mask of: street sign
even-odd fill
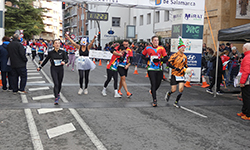
[[[73,33],[71,36],[72,39],[75,39],[75,35]]]
[[[104,21],[108,21],[108,13],[93,12],[88,12],[87,15],[87,20],[91,20]]]

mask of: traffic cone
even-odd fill
[[[167,79],[163,73],[163,78],[164,80]]]
[[[2,84],[1,71],[0,72],[0,87],[4,86]]]
[[[149,77],[148,74],[148,72],[145,77]]]
[[[209,86],[209,83],[208,85],[204,76],[202,76],[202,86],[200,87],[205,88]]]
[[[99,62],[99,66],[102,66],[102,63],[100,58]]]
[[[138,74],[137,65],[135,66],[135,70],[133,74]]]
[[[93,63],[96,64],[95,62],[95,58],[93,58]]]

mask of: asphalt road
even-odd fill
[[[114,98],[113,81],[109,84],[106,98],[101,95],[103,84],[106,79],[106,63],[104,62],[94,70],[90,72],[90,82],[88,90],[88,95],[78,95],[79,86],[78,81],[78,71],[72,72],[70,67],[65,67],[63,86],[61,93],[61,100],[58,106],[53,106],[53,85],[50,80],[49,62],[42,70],[44,71],[36,73],[36,64],[29,60],[28,65],[28,82],[26,88],[27,93],[14,95],[12,92],[6,92],[0,91],[0,150],[30,150],[34,149],[57,150],[93,150],[97,149],[104,150],[200,150],[246,150],[250,149],[250,121],[246,121],[237,116],[236,113],[240,112],[242,103],[232,94],[225,94],[214,98],[213,95],[206,93],[204,88],[197,86],[186,88],[180,101],[182,108],[177,108],[172,105],[176,97],[177,93],[171,95],[170,102],[166,103],[164,99],[165,94],[170,88],[169,82],[163,81],[161,86],[157,93],[157,98],[160,105],[154,109],[151,105],[152,98],[148,91],[150,87],[149,79],[145,77],[147,71],[142,68],[138,68],[139,75],[134,75],[134,66],[130,67],[127,79],[128,89],[133,95],[130,99],[124,96],[121,98]],[[124,90],[121,91],[125,94]]]

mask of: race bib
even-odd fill
[[[182,76],[174,76],[176,77],[176,81],[184,81],[184,77]]]
[[[39,49],[42,50],[43,50],[43,46],[40,46]]]
[[[36,46],[33,46],[34,49],[36,49]]]
[[[56,66],[60,66],[62,61],[61,59],[59,60],[54,60],[55,67]]]

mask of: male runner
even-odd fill
[[[168,66],[172,68],[171,79],[170,86],[171,84],[171,91],[168,91],[165,96],[165,100],[168,102],[171,95],[171,94],[175,92],[177,88],[177,83],[179,86],[179,92],[177,96],[176,100],[173,105],[178,108],[180,108],[179,101],[182,95],[182,93],[184,89],[184,74],[185,76],[184,67],[187,68],[188,68],[187,63],[187,58],[185,54],[184,55],[185,47],[185,46],[181,38],[180,36],[179,39],[178,52],[175,53],[170,56],[168,63],[169,61]]]

